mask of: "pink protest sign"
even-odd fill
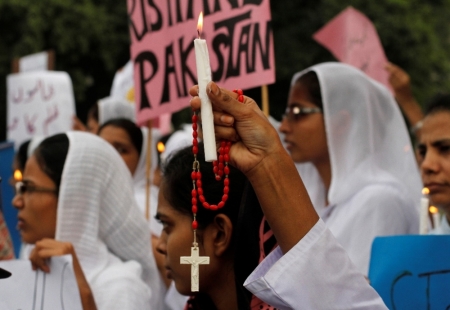
[[[377,32],[371,21],[363,14],[352,7],[348,7],[313,35],[314,39],[331,51],[338,60],[356,67],[362,70],[368,75],[391,89],[388,80],[389,75],[384,68],[385,65],[388,61],[386,57]]]
[[[197,23],[200,12],[204,12],[204,22],[202,38],[207,40],[213,80],[223,87],[231,89],[238,88],[245,89],[275,82],[275,70],[270,7],[269,0],[160,0],[128,0],[128,12],[130,23],[131,45],[131,57],[134,63],[135,98],[138,105],[138,113],[137,122],[141,124],[162,114],[174,112],[188,106],[190,98],[188,91],[191,86],[197,83],[197,78],[193,40],[197,38]]]

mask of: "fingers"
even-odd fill
[[[44,239],[36,242],[35,247],[30,254],[30,262],[31,260],[33,270],[39,269],[45,272],[51,272],[48,264],[49,259],[54,256],[60,256],[68,254],[74,255],[74,251],[73,247],[71,243],[57,241],[53,239]]]
[[[220,111],[213,111],[214,121],[215,125],[228,126],[232,126],[234,123],[234,119],[231,115],[224,113]],[[197,95],[191,99],[191,107],[195,110],[196,110],[200,109],[201,103],[200,99]],[[200,112],[199,119],[201,118],[201,114]]]

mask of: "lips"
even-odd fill
[[[18,217],[17,228],[18,230],[22,230],[25,226],[25,221],[22,219],[24,218]]]
[[[165,267],[166,273],[166,277],[169,279],[173,279],[172,272],[172,270],[168,267],[167,266]]]
[[[443,183],[429,182],[431,183],[426,183],[425,186],[427,188],[430,190],[430,194],[435,194],[433,193],[439,192],[443,190],[447,187],[447,185]]]

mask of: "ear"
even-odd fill
[[[233,226],[229,217],[224,214],[219,214],[215,216],[213,221],[205,230],[204,236],[208,238],[208,243],[212,246],[212,250],[215,256],[219,257],[224,255],[230,245],[233,231]]]

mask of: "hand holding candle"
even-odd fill
[[[201,114],[203,137],[205,153],[205,160],[209,162],[217,160],[217,155],[214,128],[212,106],[209,97],[207,96],[206,89],[207,84],[212,80],[208,49],[206,43],[206,41],[200,38],[203,25],[203,13],[200,13],[198,24],[198,39],[194,40],[197,73],[198,81],[199,97],[201,101]]]

